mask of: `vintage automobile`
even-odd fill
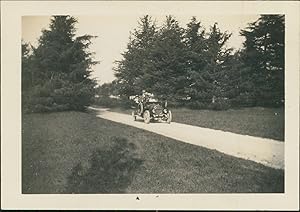
[[[138,117],[144,118],[143,119],[146,124],[149,124],[151,120],[159,121],[163,121],[167,123],[171,123],[172,119],[172,115],[171,111],[167,107],[167,101],[162,102],[150,97],[148,98],[143,98],[140,96],[135,96],[130,99],[134,100],[137,106],[134,107],[135,111],[132,111],[132,116],[135,122],[137,120],[137,116]]]

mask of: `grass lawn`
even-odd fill
[[[28,114],[22,116],[22,193],[29,193],[203,193],[207,192],[214,193],[241,192],[284,192],[284,171],[274,169],[249,161],[233,157],[211,150],[178,141],[132,127],[97,118],[92,114],[77,112],[62,112],[46,114]]]
[[[282,141],[284,140],[284,108],[273,108],[253,107],[255,108],[232,109],[225,111],[201,110],[194,110],[183,108],[176,109],[176,108],[171,109],[173,117],[173,121],[176,122],[198,126],[203,127],[220,130],[232,132],[240,134],[255,136],[274,139]],[[118,108],[110,109],[113,111],[131,114],[131,110],[125,110]]]

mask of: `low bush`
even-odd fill
[[[189,102],[185,104],[185,106],[191,109],[197,109],[195,110],[203,109],[220,110],[226,110],[230,108],[231,107],[230,100],[225,98],[217,98],[214,103],[206,101],[202,101],[198,100]]]
[[[95,94],[92,87],[77,85],[67,84],[63,87],[59,88],[55,88],[55,81],[46,83],[42,86],[38,85],[32,88],[22,92],[22,110],[26,113],[45,112],[66,111],[71,110],[80,111],[84,111],[85,106],[92,104],[92,96]]]
[[[194,102],[190,102],[186,104],[187,107],[191,109],[207,109],[208,105],[209,104],[199,101],[192,101]]]
[[[80,161],[76,166],[73,167],[71,175],[68,178],[67,189],[66,189],[68,193],[117,193],[124,192],[127,187],[131,183],[133,176],[138,168],[142,165],[142,160],[138,158],[137,154],[135,152],[135,144],[129,143],[127,139],[122,137],[113,137],[110,142],[111,142],[111,146],[107,148],[103,149],[96,149],[92,154],[89,161],[89,166],[84,167]]]
[[[254,94],[244,93],[230,100],[232,106],[237,107],[252,107],[256,105],[256,101],[253,95]]]
[[[100,106],[112,108],[119,107],[126,109],[130,108],[133,104],[133,102],[127,98],[126,97],[122,97],[117,99],[118,98],[111,98],[107,96],[100,96],[102,97],[94,98],[94,104]]]
[[[231,106],[230,101],[228,99],[222,98],[217,98],[215,102],[214,103],[210,103],[208,106],[208,109],[215,110],[228,110]]]

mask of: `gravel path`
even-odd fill
[[[275,140],[250,136],[238,134],[194,126],[173,122],[171,124],[163,123],[154,123],[146,124],[141,120],[134,121],[131,115],[129,115],[108,111],[107,109],[95,108],[90,107],[90,109],[97,110],[97,117],[106,119],[139,128],[184,142],[216,150],[226,154],[245,159],[251,160],[273,168],[284,169],[284,142],[280,142]]]

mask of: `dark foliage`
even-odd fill
[[[94,95],[94,91],[95,81],[89,77],[92,71],[91,67],[98,62],[93,61],[92,53],[88,51],[93,36],[86,35],[75,37],[75,25],[78,21],[70,16],[53,16],[50,25],[49,30],[43,30],[37,48],[31,47],[27,44],[22,44],[22,98],[23,108],[25,112],[46,112],[68,110],[84,110],[85,106],[90,104]]]
[[[122,54],[124,59],[120,61],[116,61],[118,66],[115,70],[115,75],[117,78],[116,84],[118,84],[119,94],[122,95],[133,95],[141,91],[140,89],[148,88],[152,84],[153,76],[152,74],[148,75],[153,69],[153,65],[151,60],[150,49],[153,49],[153,46],[156,39],[157,33],[156,25],[152,20],[150,16],[147,15],[140,19],[138,24],[138,28],[131,33],[130,40],[127,46],[127,50]]]
[[[108,107],[112,108],[115,107],[130,108],[133,104],[133,102],[129,100],[128,96],[124,95],[120,95],[121,89],[117,80],[115,80],[111,83],[106,83],[100,86],[99,86],[95,89],[96,91],[97,97],[95,97],[93,103],[100,106]]]
[[[126,50],[123,54],[123,59],[119,61],[115,73],[117,80],[112,89],[115,93],[125,96],[136,94],[146,89],[162,99],[167,99],[173,106],[186,106],[199,109],[205,108],[216,109],[226,109],[231,107],[258,106],[282,106],[284,101],[284,16],[278,15],[263,15],[256,21],[249,24],[248,28],[241,31],[241,35],[246,37],[243,48],[236,52],[225,46],[231,34],[227,32],[221,32],[216,22],[207,33],[198,20],[194,16],[185,29],[181,28],[175,18],[171,16],[167,16],[164,24],[159,28],[151,21],[151,17],[147,16],[141,18],[138,28],[134,30]]]
[[[244,43],[244,48],[242,52],[241,58],[246,68],[242,75],[243,79],[243,83],[242,85],[244,90],[252,95],[257,106],[282,106],[284,102],[284,42],[285,36],[284,19],[284,15],[262,15],[258,20],[250,24],[246,29],[241,31],[241,35],[245,36],[246,40]]]
[[[123,193],[127,187],[131,184],[132,179],[135,172],[139,167],[142,163],[142,160],[138,158],[134,152],[135,148],[134,144],[128,142],[127,139],[119,137],[115,137],[110,141],[112,142],[111,147],[104,149],[96,149],[91,156],[88,167],[84,167],[80,162],[74,167],[73,167],[71,175],[68,178],[67,189],[67,193]]]

